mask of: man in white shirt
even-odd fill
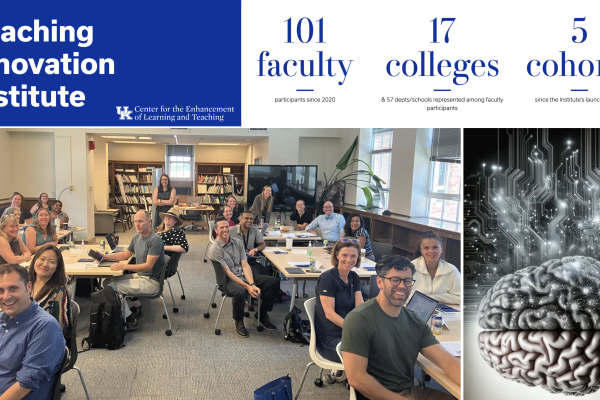
[[[320,215],[307,226],[306,230],[311,233],[316,234],[315,230],[318,226],[321,229],[322,239],[334,242],[340,239],[344,229],[345,221],[344,217],[342,215],[334,213],[334,206],[330,201],[324,202],[323,210],[325,214]]]

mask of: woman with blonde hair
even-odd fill
[[[29,268],[29,279],[32,284],[32,296],[38,305],[55,317],[62,329],[65,338],[70,330],[70,298],[66,289],[67,279],[64,262],[60,249],[52,244],[46,244],[37,252],[32,261]]]
[[[30,260],[32,255],[18,234],[19,228],[19,219],[14,215],[5,215],[0,218],[0,265],[8,263],[12,263],[19,264]]]
[[[25,226],[23,236],[23,240],[28,248],[32,253],[36,253],[42,246],[48,243],[54,243],[55,246],[58,242],[58,241],[55,229],[51,223],[50,216],[50,212],[46,209],[43,208],[38,211],[38,215],[33,224]]]
[[[273,201],[272,192],[272,187],[266,184],[263,188],[262,193],[256,196],[254,200],[253,204],[249,210],[253,214],[254,218],[254,224],[259,224],[261,219],[264,218],[264,223],[269,223],[270,219]]]
[[[42,193],[39,197],[39,199],[37,203],[30,209],[30,211],[34,219],[35,219],[36,215],[39,210],[43,208],[48,210],[50,211],[49,197],[47,193]]]

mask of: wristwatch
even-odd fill
[[[255,286],[257,285],[253,282],[253,283],[249,285],[251,286]]]

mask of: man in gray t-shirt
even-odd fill
[[[110,284],[116,291],[124,295],[153,294],[157,293],[160,287],[160,276],[165,264],[164,245],[162,239],[152,231],[150,214],[142,209],[135,214],[134,223],[137,233],[133,238],[128,248],[121,252],[113,254],[104,254],[105,260],[112,261],[125,261],[135,254],[136,264],[115,263],[110,268],[115,271],[132,271],[136,273],[106,279],[103,284],[104,288]],[[128,329],[134,329],[137,325],[137,319],[142,316],[140,300],[131,301],[127,298],[128,307],[124,307],[124,313],[127,318]]]
[[[403,307],[409,296],[414,282],[413,277],[414,267],[407,258],[400,256],[389,256],[384,258],[376,265],[377,281],[380,292],[378,296],[358,306],[345,317],[343,326],[341,348],[343,355],[343,360],[349,383],[355,389],[358,400],[373,398],[406,399],[430,399],[445,400],[454,399],[453,396],[426,387],[414,386],[414,368],[419,352],[445,372],[451,380],[460,385],[460,363],[441,346],[426,323],[415,313]]]

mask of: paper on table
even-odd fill
[[[298,234],[299,236],[308,237],[317,237],[317,235],[309,232],[299,232]]]
[[[79,263],[68,264],[65,264],[65,270],[70,270],[92,268],[100,266],[96,263],[89,263],[91,262],[83,263],[85,262]]]
[[[281,234],[281,232],[279,231],[269,231],[267,232],[268,236],[280,236]]]
[[[451,355],[456,356],[461,356],[461,345],[460,341],[451,341],[447,342],[441,342],[442,345]]]
[[[299,249],[293,249],[292,252],[294,254],[302,254],[307,255],[307,250]]]
[[[459,312],[445,312],[444,311],[443,316],[444,321],[460,321],[461,319],[461,313]]]
[[[282,236],[286,238],[294,238],[295,236],[295,234],[293,233],[283,233]]]
[[[307,261],[305,262],[288,262],[289,265],[293,267],[297,267],[304,266],[306,267],[309,266],[309,262]]]
[[[263,254],[265,252],[273,252],[279,250],[279,248],[264,248],[266,249],[262,250]]]

